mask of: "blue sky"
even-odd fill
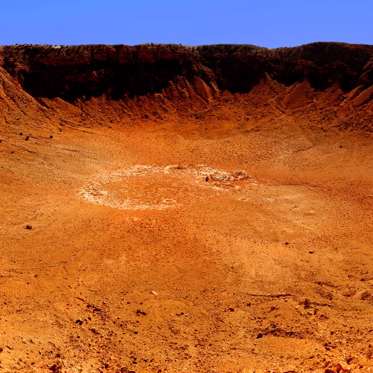
[[[0,44],[30,43],[67,44],[82,44],[99,43],[114,44],[167,43],[180,43],[190,45],[221,43],[239,43],[254,44],[271,47],[296,45],[314,41],[343,41],[347,42],[373,44],[373,0],[197,0],[16,0],[1,0],[0,11]]]

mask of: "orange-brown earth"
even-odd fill
[[[174,46],[125,46],[61,47],[21,46],[0,48],[0,372],[120,373],[141,372],[373,372],[373,125],[372,46],[318,43],[297,48],[272,50],[247,46],[217,46],[193,48]]]

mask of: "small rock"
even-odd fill
[[[144,311],[139,309],[136,310],[136,315],[139,316],[145,316],[148,314]]]
[[[335,368],[335,372],[338,373],[345,373],[350,372],[350,369],[343,368],[341,364],[337,364]]]
[[[32,225],[27,224],[24,228],[27,230],[32,230],[33,229]]]
[[[136,373],[135,371],[131,370],[127,369],[129,368],[124,367],[120,368],[120,369],[118,373]]]
[[[236,180],[243,180],[248,178],[248,174],[244,171],[235,171],[233,174],[233,178]]]
[[[359,299],[364,301],[373,299],[373,297],[371,293],[369,292],[371,291],[366,290],[359,293]]]
[[[60,373],[62,368],[60,364],[61,363],[56,363],[49,367],[49,370],[54,373]]]
[[[347,356],[349,357],[345,357],[347,358],[345,359],[347,364],[351,365],[350,364],[353,362],[354,358],[351,356]]]
[[[303,303],[304,309],[308,309],[311,308],[311,302],[310,300],[306,298]]]

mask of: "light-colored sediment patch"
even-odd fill
[[[238,190],[242,187],[236,182],[246,181],[249,177],[245,171],[239,171],[231,172],[203,165],[189,166],[175,165],[160,166],[152,165],[136,165],[126,169],[102,173],[79,190],[79,195],[88,202],[94,204],[124,210],[163,210],[176,207],[183,203],[172,197],[174,196],[173,190],[184,188],[188,194],[198,194],[197,189],[201,188],[217,193],[232,190]],[[138,178],[142,178],[137,186],[139,196],[131,197],[137,185],[130,185],[133,180]],[[146,184],[148,191],[146,196],[141,196],[141,190]],[[157,185],[153,194],[151,184]],[[115,189],[111,188],[115,183]],[[167,179],[171,176],[172,180]]]

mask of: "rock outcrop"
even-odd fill
[[[31,45],[0,47],[0,100],[2,107],[44,104],[42,100],[53,100],[61,106],[61,100],[70,104],[83,103],[97,98],[112,102],[134,100],[152,96],[154,105],[160,102],[166,107],[164,100],[175,103],[181,100],[209,104],[222,92],[233,94],[245,94],[256,91],[260,94],[264,90],[256,88],[268,85],[273,95],[285,94],[281,101],[285,108],[299,107],[310,101],[310,96],[316,93],[337,91],[344,97],[337,105],[343,106],[344,117],[358,107],[371,116],[372,110],[373,62],[373,46],[336,43],[314,43],[293,48],[268,49],[249,45],[218,45],[195,47],[187,47],[176,45],[107,46],[103,45],[71,46],[35,46]],[[291,87],[290,91],[279,87]],[[256,103],[262,98],[256,97]]]

